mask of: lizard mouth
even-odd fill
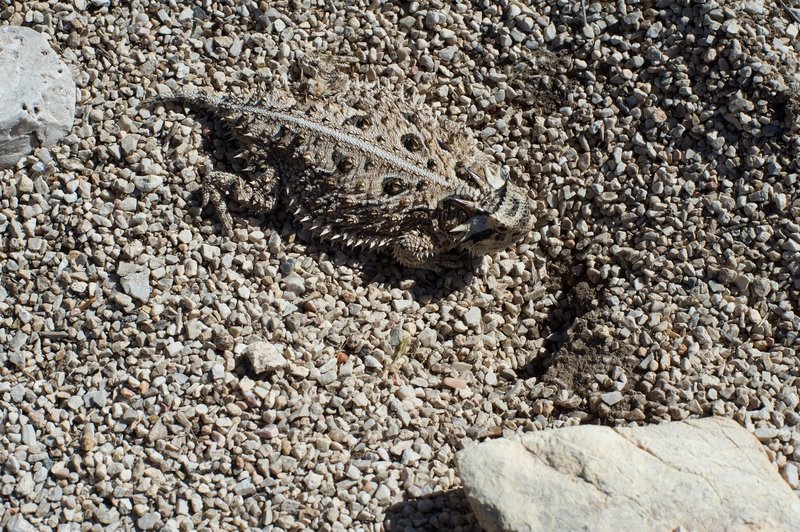
[[[509,181],[507,174],[499,170],[496,176],[487,173],[486,177],[477,174],[463,166],[464,177],[475,186],[448,197],[445,201],[443,210],[450,213],[447,217],[446,227],[450,227],[449,231],[453,244],[464,248],[476,255],[493,252],[523,238],[530,229],[531,221],[531,206],[524,190]]]
[[[490,239],[497,233],[490,229],[486,229],[469,235],[461,242],[470,242],[475,243]]]

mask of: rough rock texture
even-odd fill
[[[75,109],[75,84],[67,67],[52,49],[43,35],[29,28],[13,26],[0,27],[0,72],[3,78],[0,84],[0,169],[14,166],[19,159],[28,154],[36,147],[52,145],[65,136],[72,127]]]
[[[633,530],[673,530],[681,526],[691,530],[800,530],[800,501],[770,463],[757,439],[734,421],[726,418],[707,418],[645,427],[611,429],[598,426],[583,426],[533,433],[517,438],[489,441],[458,452],[459,473],[472,506],[482,526],[489,530],[609,530],[621,527]]]

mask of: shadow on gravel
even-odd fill
[[[389,289],[403,287],[408,288],[407,284],[412,283],[411,291],[415,299],[421,304],[441,299],[453,293],[465,289],[472,281],[475,269],[479,261],[470,263],[466,258],[464,264],[468,271],[455,271],[446,269],[440,272],[406,268],[387,262],[365,262],[361,271],[362,280],[366,284],[375,284],[384,289]]]
[[[404,501],[393,505],[387,510],[384,525],[384,530],[392,532],[435,531],[446,530],[483,531],[470,507],[463,489],[455,489],[450,491],[436,492],[426,497]]]
[[[558,366],[572,367],[573,371],[581,371],[583,365],[579,359],[583,359],[583,353],[576,353],[575,360],[563,361],[564,355],[575,350],[574,342],[578,328],[582,328],[582,318],[590,313],[595,307],[599,306],[603,286],[592,286],[585,280],[585,276],[575,276],[568,263],[560,266],[561,272],[556,272],[550,277],[561,280],[561,288],[551,287],[551,290],[558,290],[561,294],[556,303],[551,309],[546,320],[542,323],[541,334],[546,340],[544,354],[532,360],[518,372],[520,377],[525,379],[535,377],[540,380],[549,375],[551,381],[558,377],[554,373]],[[563,386],[569,383],[555,383]]]
[[[643,406],[629,393],[634,389],[637,381],[636,367],[639,361],[631,348],[614,340],[606,331],[607,315],[604,286],[591,286],[587,280],[564,276],[560,297],[543,326],[542,335],[547,338],[544,354],[532,360],[517,373],[523,380],[534,377],[540,382],[568,391],[576,397],[585,398],[587,394],[611,390],[607,386],[597,389],[596,383],[598,376],[603,376],[610,382],[624,379],[623,388],[618,390],[626,396],[611,408],[596,404],[577,402],[569,398],[563,400],[555,399],[553,417],[577,410],[586,414],[581,418],[583,422],[593,421],[601,423],[628,415],[632,409]]]

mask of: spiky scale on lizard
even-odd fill
[[[225,172],[213,172],[203,179],[203,201],[214,208],[227,234],[233,230],[233,222],[226,206],[230,199],[258,213],[267,213],[282,204],[319,237],[348,246],[387,252],[405,266],[428,269],[452,264],[451,253],[465,252],[477,255],[503,250],[522,238],[533,224],[532,207],[524,191],[499,172],[482,176],[469,170],[468,166],[490,167],[490,160],[476,149],[471,135],[445,121],[432,121],[429,127],[419,127],[433,111],[382,97],[363,85],[352,84],[325,95],[323,100],[276,90],[258,106],[202,91],[185,90],[157,99],[173,101],[208,111],[224,122],[241,142],[247,157],[260,171],[248,178]]]

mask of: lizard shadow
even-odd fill
[[[545,339],[543,346],[543,352],[519,369],[518,374],[523,380],[533,377],[547,382],[557,377],[554,374],[557,368],[564,365],[562,359],[565,353],[571,353],[570,346],[576,340],[575,335],[581,333],[576,328],[581,324],[586,324],[581,319],[599,305],[605,287],[590,284],[582,267],[575,273],[572,264],[574,259],[570,258],[561,263],[551,264],[548,269],[553,282],[551,286],[556,302],[549,310],[546,318],[539,323],[541,337]]]
[[[459,292],[469,286],[472,281],[476,267],[475,262],[468,259],[464,260],[464,266],[457,269],[447,269],[440,271],[423,270],[408,268],[392,263],[387,259],[383,258],[379,261],[368,261],[371,257],[365,256],[360,270],[361,280],[365,283],[377,285],[385,289],[399,288],[409,290],[414,298],[418,303],[423,304],[442,299],[453,293]]]
[[[285,212],[263,215],[248,214],[246,210],[240,211],[234,207],[231,212],[241,220],[247,220],[246,225],[250,228],[260,227],[268,237],[273,232],[278,234],[282,241],[292,241],[292,253],[309,257],[318,264],[327,258],[336,268],[346,266],[363,285],[374,285],[388,291],[396,288],[409,291],[414,299],[422,305],[439,300],[465,289],[470,285],[481,263],[481,258],[464,256],[457,261],[455,267],[438,270],[427,270],[404,267],[385,254],[366,252],[361,250],[338,246],[315,237],[299,226],[292,216]],[[204,207],[201,217],[215,219],[212,210]],[[200,191],[194,201],[200,202]]]

